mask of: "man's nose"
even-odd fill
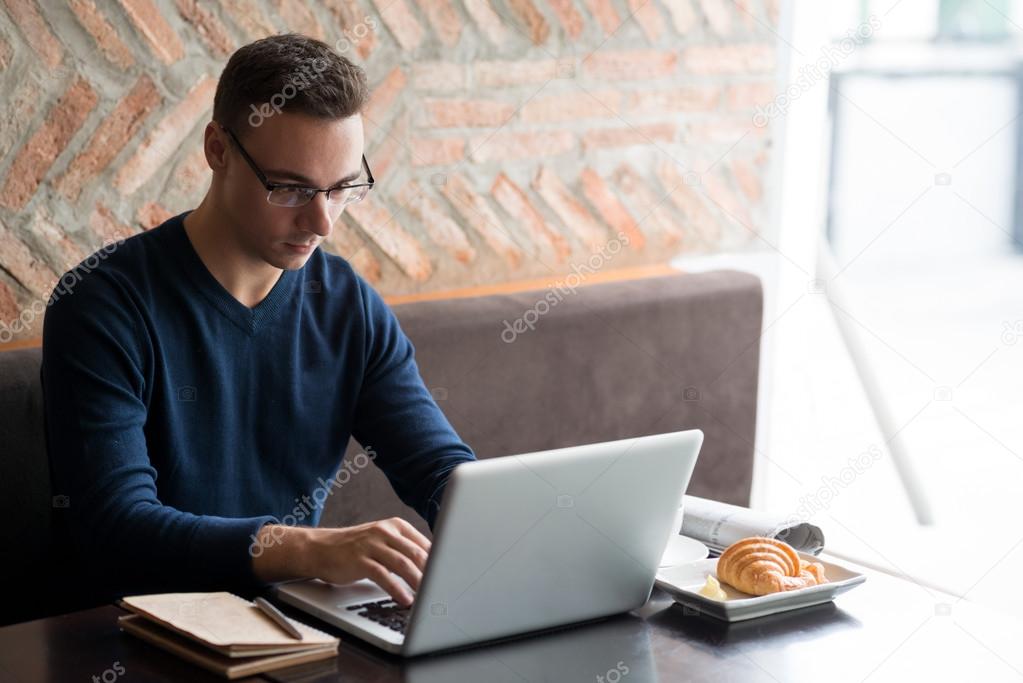
[[[304,207],[302,228],[322,237],[326,237],[330,234],[333,224],[340,215],[340,210],[331,206],[330,202],[327,201],[325,193],[319,193]]]

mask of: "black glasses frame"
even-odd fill
[[[284,188],[291,189],[301,188],[310,192],[306,201],[301,204],[292,205],[288,208],[295,208],[303,206],[313,200],[318,193],[324,193],[329,203],[330,193],[343,190],[364,187],[371,189],[375,182],[365,154],[362,155],[362,164],[367,176],[367,182],[341,185],[325,189],[320,189],[293,183],[277,183],[270,181],[266,175],[247,152],[234,132],[225,126],[218,124],[230,137],[249,166],[255,174],[260,182],[268,192],[267,199],[268,203],[279,206],[270,202],[270,195],[276,190]],[[363,195],[349,203],[361,200],[366,195]]]

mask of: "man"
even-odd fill
[[[45,318],[42,367],[48,446],[55,491],[67,501],[62,525],[83,573],[78,585],[96,581],[112,595],[146,591],[221,589],[254,590],[272,581],[314,577],[337,583],[372,578],[404,607],[415,597],[395,576],[417,590],[431,542],[410,524],[397,518],[346,528],[316,528],[327,495],[345,495],[337,469],[351,435],[387,476],[399,497],[433,525],[447,476],[456,465],[474,459],[436,405],[420,378],[410,343],[380,296],[342,259],[320,250],[347,204],[361,199],[374,182],[363,152],[362,109],[368,96],[364,71],[317,40],[282,34],[247,45],[231,56],[217,87],[212,121],[204,129],[204,152],[214,178],[201,206],[123,242],[68,291],[56,290]]]

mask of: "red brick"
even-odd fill
[[[562,263],[571,252],[571,247],[563,236],[549,227],[543,217],[530,201],[525,192],[516,185],[502,172],[497,175],[491,188],[491,193],[494,198],[528,235],[533,243],[545,252],[551,252],[557,262]]]
[[[723,168],[719,165],[716,169],[706,173],[701,177],[704,196],[732,220],[737,222],[750,230],[754,230],[750,214],[747,208],[730,186],[724,174]]]
[[[412,163],[416,166],[449,165],[454,164],[464,159],[465,149],[465,140],[461,138],[417,138],[411,141],[411,151]]]
[[[775,51],[770,43],[748,43],[746,44],[716,45],[696,45],[685,48],[682,54],[683,67],[689,74],[708,75],[771,73],[775,66]]]
[[[476,164],[496,160],[530,159],[560,155],[576,149],[575,139],[569,131],[538,131],[536,132],[502,132],[490,135],[474,137],[470,142],[470,151],[469,156]]]
[[[349,262],[357,273],[372,284],[378,283],[381,279],[382,268],[380,262],[372,253],[366,242],[357,235],[354,228],[350,228],[342,222],[338,222],[326,241],[327,246],[337,254]]]
[[[510,270],[520,268],[524,254],[500,219],[483,197],[473,190],[464,177],[455,173],[449,173],[444,176],[444,180],[440,191],[449,201],[468,226],[478,233],[487,245],[504,260]]]
[[[646,233],[660,234],[663,248],[676,248],[682,245],[684,232],[670,214],[666,200],[662,193],[655,194],[647,185],[646,181],[628,164],[621,164],[612,175],[615,186],[632,206],[638,219],[638,224],[647,228]]]
[[[100,50],[109,61],[115,65],[125,69],[133,65],[135,60],[131,52],[92,0],[68,0],[68,4],[82,25],[91,36]]]
[[[500,46],[506,43],[511,35],[503,21],[496,13],[488,0],[463,0],[463,5],[466,11],[489,41],[496,46]]]
[[[461,33],[462,23],[450,0],[416,0],[434,31],[445,46],[452,47],[457,44]]]
[[[199,5],[198,0],[176,0],[176,5],[182,17],[195,28],[200,37],[213,54],[225,57],[231,54],[235,50],[234,42],[223,25],[217,17],[207,9]]]
[[[377,43],[377,28],[374,18],[367,15],[354,0],[326,0],[325,5],[332,14],[341,29],[342,37],[335,41],[332,47],[341,54],[354,47],[359,56],[364,60],[371,54]]]
[[[96,248],[126,239],[134,235],[136,231],[121,222],[112,211],[101,203],[97,203],[91,215],[89,224],[92,231],[99,239],[100,243]]]
[[[49,112],[45,121],[19,152],[8,172],[5,184],[0,192],[0,205],[13,210],[21,210],[32,196],[55,160],[66,147],[97,103],[97,95],[87,81],[80,78],[74,81],[62,97]]]
[[[696,24],[696,15],[692,4],[692,0],[662,0],[662,4],[667,8],[671,17],[673,25],[677,33],[686,36],[693,30]]]
[[[427,98],[421,101],[422,125],[443,128],[482,127],[494,128],[505,124],[516,111],[513,105],[492,100],[440,99]]]
[[[4,4],[28,44],[50,69],[54,69],[63,61],[63,48],[50,29],[33,0],[4,0]]]
[[[626,208],[611,191],[600,176],[592,168],[584,168],[580,175],[580,180],[583,194],[601,217],[617,232],[626,234],[629,239],[629,246],[639,252],[644,248],[646,240],[638,225]]]
[[[606,35],[610,35],[616,32],[622,22],[620,17],[611,0],[585,0],[585,3],[600,25]]]
[[[148,115],[160,104],[161,99],[156,87],[148,75],[143,74],[132,89],[104,119],[82,151],[71,161],[66,171],[56,183],[56,187],[64,196],[73,201],[77,200],[84,185],[100,174],[135,135]]]
[[[618,91],[609,91],[581,92],[577,91],[542,97],[535,97],[526,102],[519,111],[519,120],[524,123],[545,123],[571,121],[594,118],[616,118],[621,110],[622,93]]]
[[[363,118],[366,124],[366,139],[370,140],[374,138],[379,128],[396,108],[395,104],[399,95],[406,85],[406,78],[400,67],[396,66],[372,92],[369,102],[362,113]]]
[[[547,167],[542,167],[534,178],[532,186],[563,223],[570,228],[591,253],[598,252],[606,245],[608,237],[606,231],[594,218],[554,171]]]
[[[243,30],[249,40],[255,40],[275,34],[277,30],[269,20],[256,0],[221,0],[220,4],[233,21]]]
[[[321,40],[325,37],[323,28],[307,5],[311,4],[298,0],[275,0],[274,5],[276,13],[281,17],[289,30]]]
[[[722,0],[700,0],[700,4],[704,15],[707,19],[712,30],[719,36],[726,36],[731,33],[732,27],[732,15],[727,3]]]
[[[507,4],[513,12],[525,25],[527,34],[532,42],[537,45],[545,43],[549,35],[549,26],[546,20],[531,0],[507,0]]]
[[[415,181],[411,181],[398,194],[398,200],[404,207],[423,227],[430,238],[453,258],[461,263],[468,264],[475,259],[476,253],[463,231],[451,218],[448,213],[429,197]]]
[[[665,192],[669,192],[669,198],[684,216],[689,232],[699,236],[705,245],[713,249],[719,244],[721,233],[721,225],[705,202],[698,184],[693,186],[684,181],[690,177],[683,174],[674,162],[664,161],[657,166],[656,172]],[[694,173],[690,182],[699,180],[699,175]]]
[[[32,253],[25,243],[4,224],[0,222],[0,254],[3,254],[3,267],[13,278],[35,297],[48,297],[54,286],[58,276],[45,263]]]
[[[613,128],[599,128],[591,129],[583,134],[581,138],[582,146],[584,151],[601,148],[643,145],[656,145],[660,143],[673,143],[676,132],[676,125],[669,123],[652,124]]]
[[[603,50],[591,54],[582,61],[584,72],[591,78],[606,80],[636,80],[666,77],[672,75],[675,70],[678,58],[676,52],[668,50],[607,51]]]
[[[156,126],[137,149],[134,154],[121,168],[114,180],[114,186],[123,195],[131,194],[151,178],[177,151],[200,119],[211,107],[216,81],[204,74],[185,96]]]
[[[189,198],[209,185],[212,173],[206,160],[204,148],[200,142],[179,162],[173,173],[170,187],[183,197]]]
[[[717,86],[679,86],[668,89],[642,90],[631,92],[623,110],[631,114],[660,114],[680,112],[705,111],[710,111],[716,108],[721,97],[721,88]]]
[[[748,201],[754,204],[758,204],[761,200],[763,195],[761,179],[759,171],[751,161],[744,159],[734,159],[731,164],[731,169],[737,185],[746,197]]]
[[[414,16],[404,0],[372,0],[379,14],[384,23],[402,48],[407,51],[413,50],[420,45],[424,37],[424,30]]]
[[[47,250],[54,257],[57,273],[63,273],[86,258],[88,254],[84,249],[70,238],[64,230],[55,224],[49,211],[45,206],[41,206],[34,212],[29,228],[32,234]]]
[[[573,40],[578,38],[582,32],[584,27],[584,20],[573,4],[572,0],[549,0],[549,5],[557,17],[565,33]]]
[[[656,3],[649,0],[628,0],[628,8],[633,18],[639,25],[643,32],[651,43],[656,43],[660,38],[663,32],[664,20],[656,6]]]
[[[768,127],[757,127],[750,117],[720,116],[712,120],[690,123],[687,127],[687,141],[697,145],[719,145],[730,146],[745,138],[750,140],[767,136]]]
[[[184,47],[177,34],[168,23],[151,0],[118,0],[122,7],[138,31],[145,39],[153,53],[165,64],[172,64],[184,57]]]
[[[468,65],[448,62],[417,62],[413,65],[412,82],[416,90],[429,91],[456,91],[465,90],[468,85]]]
[[[403,229],[398,223],[395,216],[371,197],[367,198],[348,207],[346,213],[381,250],[398,265],[407,276],[418,282],[423,282],[431,276],[433,269],[428,257],[417,240]]]
[[[25,337],[23,334],[16,334],[12,327],[16,328],[20,327],[20,322],[21,308],[14,293],[6,283],[0,280],[0,345]]]
[[[505,87],[534,84],[542,84],[558,76],[558,61],[550,59],[531,61],[505,60],[487,61],[478,61],[473,64],[473,82],[476,87]]]
[[[776,94],[775,83],[759,81],[732,85],[727,88],[725,98],[727,105],[730,109],[753,109],[758,106],[765,106],[773,100]]]
[[[371,143],[367,155],[375,177],[379,182],[384,183],[388,180],[392,169],[396,163],[406,164],[409,153],[408,142],[408,112],[403,112],[395,121],[390,129]]]
[[[753,0],[734,0],[737,14],[747,29],[754,29],[757,22],[756,15],[756,11]]]
[[[165,207],[157,202],[150,201],[142,205],[138,210],[136,214],[136,220],[139,226],[144,230],[149,230],[161,224],[174,215]]]

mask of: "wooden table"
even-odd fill
[[[642,682],[711,681],[882,681],[1023,680],[1023,621],[949,596],[904,579],[857,567],[869,576],[867,582],[832,603],[729,625],[690,611],[656,588],[649,602],[638,610],[599,622],[454,653],[406,660],[389,655],[344,634],[338,658],[244,680],[315,683],[337,681],[438,683],[552,681]],[[120,632],[115,624],[121,609],[111,606],[0,628],[0,681],[210,681],[223,680]],[[329,628],[311,618],[302,617],[320,628]]]

